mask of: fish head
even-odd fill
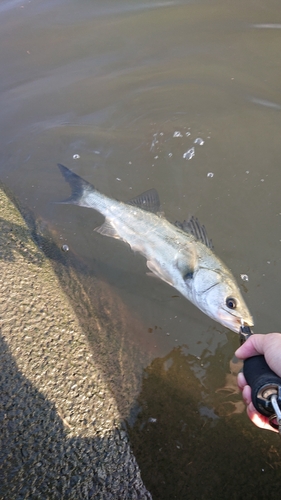
[[[216,270],[212,270],[203,268],[196,273],[193,290],[194,296],[194,303],[204,312],[213,319],[238,334],[242,323],[249,326],[253,326],[253,319],[237,285],[234,278],[230,272],[224,272],[220,269]]]

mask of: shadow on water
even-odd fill
[[[24,258],[27,262],[41,267],[44,259],[43,252],[50,261],[59,263],[65,266],[67,263],[63,255],[62,249],[54,242],[49,234],[44,234],[44,228],[47,232],[47,223],[43,221],[37,221],[30,209],[22,204],[6,185],[0,182],[0,188],[6,195],[21,214],[24,220],[27,225],[28,229],[23,225],[17,224],[10,220],[8,221],[0,216],[0,259],[12,262],[16,261],[17,254]],[[29,245],[30,237],[32,238],[37,246]]]
[[[192,499],[223,499],[279,498],[281,457],[279,447],[279,439],[276,434],[259,430],[236,410],[236,401],[241,402],[240,394],[233,398],[227,410],[225,404],[230,399],[224,390],[218,390],[215,397],[210,397],[210,381],[213,377],[211,373],[217,361],[211,361],[202,385],[195,374],[199,362],[194,356],[186,355],[181,348],[177,348],[165,357],[155,359],[145,371],[141,393],[138,399],[139,411],[134,424],[129,431],[132,447],[142,472],[142,477],[155,500]],[[221,368],[222,381],[225,375],[225,370]]]

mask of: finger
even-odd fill
[[[248,405],[252,404],[251,393],[251,387],[249,385],[245,385],[242,391],[242,395],[244,400],[246,404],[247,405]]]
[[[251,421],[258,427],[262,429],[270,430],[275,432],[279,432],[275,429],[269,424],[269,422],[268,418],[264,416],[257,412],[252,403],[251,402],[247,408],[247,413]]]
[[[243,373],[244,372],[239,372],[237,376],[237,384],[240,390],[242,391],[245,386],[246,384],[247,386],[247,382]]]

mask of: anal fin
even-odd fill
[[[105,236],[111,237],[117,239],[121,239],[119,235],[114,227],[109,220],[106,219],[104,223],[102,225],[95,228],[95,231]]]

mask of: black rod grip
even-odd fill
[[[278,395],[278,387],[281,387],[281,378],[276,375],[269,367],[263,355],[259,355],[248,358],[244,361],[243,373],[249,386],[250,385],[252,392],[251,396],[254,406],[258,412],[268,417],[275,413],[270,401],[270,393],[272,392]],[[268,388],[268,392],[261,391],[262,387]],[[261,397],[261,393],[263,393],[263,397]]]

